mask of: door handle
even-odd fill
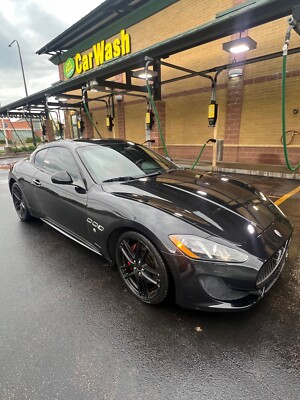
[[[35,179],[34,181],[33,179],[33,183],[36,187],[40,187],[41,186],[41,182],[37,179]]]

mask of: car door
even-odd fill
[[[86,214],[87,195],[80,170],[72,154],[67,148],[57,146],[48,148],[44,156],[40,158],[40,163],[39,168],[33,179],[35,202],[41,213],[43,218],[61,228],[82,238],[87,239]],[[73,184],[61,184],[53,183],[51,179],[52,174],[59,171],[67,171],[73,180]]]

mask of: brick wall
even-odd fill
[[[94,122],[100,134],[103,138],[109,138],[114,137],[114,132],[109,131],[106,126],[106,121],[107,111],[105,105],[100,107],[96,107],[96,103],[93,102],[89,104],[90,110]],[[99,136],[95,128],[93,128],[93,132],[94,138],[99,138]]]
[[[218,76],[217,99],[219,105],[218,138],[224,139],[224,161],[232,161],[260,163],[284,163],[281,142],[281,114],[280,107],[281,85],[281,58],[244,66],[243,78],[228,80],[228,71],[224,71]],[[162,98],[165,110],[162,117],[168,149],[173,158],[193,158],[198,154],[203,144],[213,133],[207,122],[207,109],[211,95],[211,85],[209,80],[199,76],[191,79],[186,79],[162,86]],[[181,0],[156,14],[126,30],[130,34],[133,53],[159,42],[213,20],[216,14],[244,1],[240,0],[199,1]],[[145,113],[146,105],[141,101],[125,96],[123,101],[116,102],[116,118],[113,136],[141,142],[145,141]],[[234,61],[222,48],[222,44],[233,37],[227,37],[169,57],[166,61],[198,71],[222,65]],[[281,51],[287,26],[287,17],[242,32],[243,36],[247,34],[257,41],[257,48],[244,55],[247,59]],[[300,131],[300,113],[293,113],[293,109],[299,109],[300,54],[288,56],[287,101],[287,129],[294,129]],[[108,136],[105,125],[105,111],[102,106],[92,103],[90,107],[96,122],[103,132],[104,137]],[[300,161],[300,134],[290,147],[291,160]],[[162,66],[162,81],[181,76],[185,73]],[[213,146],[209,145],[201,156],[203,160],[210,160]],[[291,48],[300,46],[300,37],[292,32]],[[133,79],[133,83],[142,85],[141,81]],[[122,83],[123,77],[114,78]],[[154,125],[153,136],[157,136]],[[60,77],[63,72],[60,66]]]
[[[226,147],[224,150],[224,160],[230,161],[234,161],[233,158],[236,158],[236,162],[255,164],[285,165],[283,150],[282,151],[282,147],[258,147],[254,146],[252,147],[248,146],[242,147],[236,146],[238,147]],[[300,152],[300,148],[288,147],[289,159],[292,164],[296,164],[299,162]]]
[[[146,140],[145,131],[145,120],[146,106],[146,102],[136,101],[125,102],[125,123],[126,139],[129,140],[134,141],[138,143],[142,143]]]

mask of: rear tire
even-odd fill
[[[20,187],[17,183],[14,183],[12,187],[12,192],[13,203],[17,214],[20,219],[24,222],[29,221],[32,217],[29,211],[22,191]]]
[[[149,239],[137,232],[133,231],[129,231],[122,234],[117,242],[116,259],[118,268],[123,280],[130,291],[141,301],[148,304],[158,304],[163,302],[167,297],[169,289],[169,281],[168,272],[163,260],[156,248]]]

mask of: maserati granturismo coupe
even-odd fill
[[[83,139],[58,141],[38,147],[29,158],[14,165],[9,172],[9,186],[17,215],[23,222],[37,217],[63,234],[107,259],[112,265],[116,265],[127,288],[140,300],[149,304],[160,304],[171,294],[180,306],[204,310],[246,310],[258,302],[272,286],[280,274],[284,266],[292,233],[292,226],[280,209],[262,193],[253,186],[229,176],[179,168],[172,162],[146,147],[132,142],[115,139],[88,140]]]

